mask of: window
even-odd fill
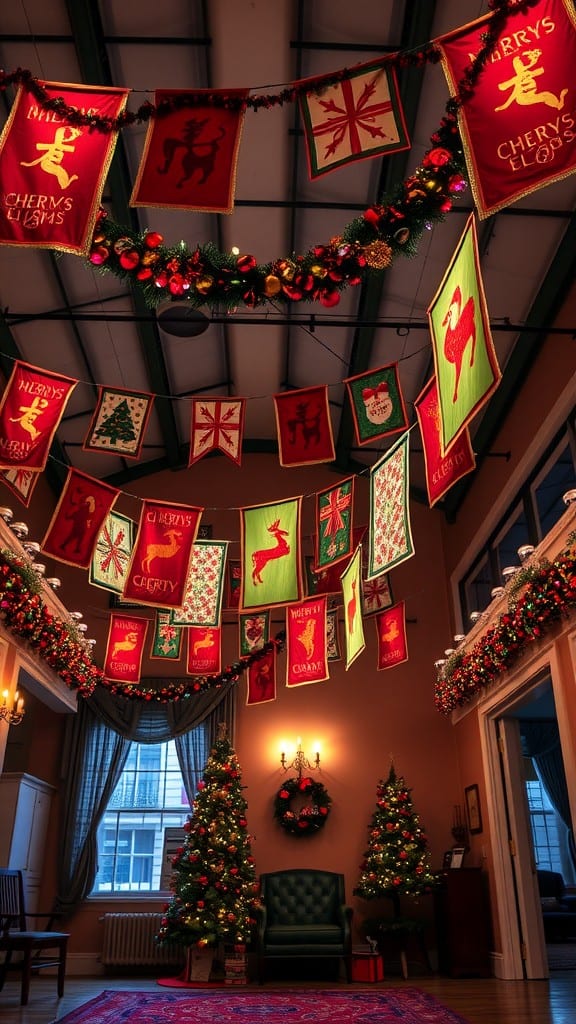
[[[559,825],[564,828],[538,779],[526,781],[526,787],[531,823],[535,860],[538,868],[563,873],[560,849],[560,834]]]

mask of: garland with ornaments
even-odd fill
[[[307,776],[286,779],[275,798],[274,805],[274,817],[281,827],[290,834],[301,837],[313,834],[323,828],[329,815],[332,800],[322,783],[318,782]],[[306,798],[307,802],[302,805],[298,811],[292,810],[292,804],[295,798]]]

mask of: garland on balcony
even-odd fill
[[[545,561],[519,570],[510,589],[509,608],[469,651],[452,655],[446,663],[444,670],[435,687],[435,705],[441,713],[448,714],[457,707],[466,703],[509,670],[530,646],[541,639],[576,606],[576,533],[568,538],[569,548],[552,562]]]

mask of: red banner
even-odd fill
[[[241,562],[237,560],[229,560],[227,564],[226,590],[225,605],[226,609],[234,610],[240,608],[241,584],[241,574],[242,576]]]
[[[375,622],[378,641],[378,670],[388,669],[408,660],[408,654],[405,621],[405,603],[401,601],[391,608],[379,613],[375,618]]]
[[[475,468],[475,456],[472,450],[468,428],[461,432],[446,454],[442,457],[441,440],[441,420],[436,379],[433,375],[414,402],[422,438],[425,463],[426,480],[429,503],[431,507],[446,494],[449,489],[460,479]]]
[[[327,597],[311,599],[288,607],[286,624],[287,634],[286,685],[290,687],[323,681],[329,678],[327,655]]]
[[[190,90],[173,91],[157,90],[155,94],[156,107],[169,109],[169,113],[150,119],[141,163],[130,201],[131,206],[173,208],[228,213],[233,210],[236,167],[245,107],[235,110],[212,104],[213,90],[200,90],[193,93],[196,99],[194,106],[180,106],[179,99],[182,95],[191,96]],[[248,97],[249,89],[226,89],[226,96],[242,101]]]
[[[484,218],[538,189],[572,174],[576,167],[576,134],[574,130],[576,102],[576,85],[574,74],[576,63],[576,16],[572,0],[539,0],[537,5],[530,4],[511,12],[490,58],[484,65],[473,94],[466,99],[459,112],[460,127],[472,191],[480,217]],[[438,40],[450,93],[455,95],[471,61],[483,46],[483,36],[489,28],[492,15],[488,15]]]
[[[108,638],[103,672],[107,679],[126,683],[136,683],[140,680],[141,666],[148,623],[147,619],[116,613],[112,613],[110,617]]]
[[[122,596],[125,600],[134,601],[140,604],[172,608],[179,608],[183,605],[189,566],[203,508],[150,500],[144,500],[137,536]]]
[[[280,465],[285,466],[296,466],[334,461],[335,452],[328,401],[328,389],[326,384],[312,387],[284,392],[274,396],[278,436]]]
[[[69,397],[78,381],[17,361],[0,402],[0,469],[23,467],[33,470],[43,470],[47,461],[49,449]]]
[[[276,699],[276,648],[274,644],[272,649],[250,664],[247,671],[247,695],[246,704],[250,705],[268,702]]]
[[[191,626],[186,629],[188,636],[187,673],[193,675],[218,675],[221,671],[221,627],[211,627]]]
[[[190,447],[188,465],[191,466],[212,450],[220,450],[240,466],[242,457],[242,445],[246,399],[193,399],[192,404]]]
[[[115,488],[73,469],[69,469],[65,484],[42,544],[42,551],[64,563],[89,568],[101,529],[120,492]]]
[[[91,131],[89,126],[73,126],[67,123],[53,110],[46,110],[24,86],[20,86],[8,120],[0,138],[0,244],[46,248],[83,255],[88,253],[105,182],[117,138],[117,132]],[[43,86],[51,100],[62,98],[66,104],[99,117],[113,119],[124,109],[129,90],[45,82]]]

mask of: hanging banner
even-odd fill
[[[141,666],[148,623],[147,619],[127,615],[119,613],[111,613],[105,659],[103,669],[104,675],[108,680],[126,683],[136,683],[140,680]]]
[[[342,575],[341,580],[344,608],[344,616],[346,659],[345,666],[346,672],[352,664],[365,648],[365,642],[361,610],[361,546],[359,545]]]
[[[220,213],[231,213],[233,208],[237,160],[248,89],[231,89],[222,94],[238,103],[238,110],[213,104],[214,90],[156,90],[154,102],[161,113],[149,121],[143,154],[129,205],[193,210]],[[195,105],[182,105],[181,97],[195,96]]]
[[[441,420],[436,379],[433,375],[415,400],[414,405],[418,419],[423,445],[428,500],[431,507],[445,495],[456,482],[475,468],[475,456],[471,446],[469,431],[466,429],[461,432],[444,457],[441,452]]]
[[[257,613],[239,614],[239,651],[240,657],[245,657],[264,646],[269,641],[270,635],[270,611],[264,611]]]
[[[99,534],[108,515],[119,495],[119,490],[74,469],[69,469],[63,490],[41,546],[43,553],[70,565],[89,568]]]
[[[122,593],[134,543],[135,525],[132,520],[112,510],[108,515],[98,536],[90,566],[89,575],[89,582],[94,585],[118,594]]]
[[[38,471],[45,468],[50,446],[72,391],[78,382],[74,379],[53,373],[19,361],[15,361],[13,370],[0,402],[0,469],[25,468]]]
[[[306,590],[307,596],[319,596],[323,594],[341,596],[341,575],[343,570],[348,564],[352,555],[348,555],[346,559],[319,570],[315,570],[315,558],[311,556],[305,556],[306,578]],[[352,553],[357,547],[362,542],[367,530],[367,525],[352,528]]]
[[[29,507],[32,496],[36,485],[41,475],[40,471],[34,471],[20,468],[18,469],[0,470],[0,477],[6,486],[25,507]]]
[[[182,642],[182,627],[172,624],[170,611],[158,611],[156,613],[154,633],[150,654],[151,659],[171,660],[176,661],[180,659]]]
[[[488,313],[481,276],[475,220],[471,214],[437,292],[427,311],[431,335],[440,412],[441,432],[441,453],[443,457],[459,435],[467,426],[497,388],[501,375],[492,339]]]
[[[191,626],[186,629],[188,640],[187,673],[191,675],[218,675],[221,671],[221,627],[209,628]]]
[[[88,255],[105,182],[117,139],[117,132],[92,131],[89,126],[72,126],[54,110],[46,110],[25,86],[19,86],[10,114],[0,137],[0,244],[50,249],[82,255]],[[115,120],[125,107],[129,90],[47,82],[40,82],[50,100],[62,99],[65,104],[97,117]]]
[[[122,596],[124,600],[161,607],[177,608],[183,605],[189,565],[203,508],[144,499],[136,540]]]
[[[364,445],[408,428],[407,415],[398,375],[398,365],[394,363],[344,380],[348,391],[358,445]]]
[[[171,620],[174,624],[188,626],[219,626],[221,621],[225,569],[228,541],[211,541],[197,540],[193,547],[182,606],[171,611]]]
[[[315,571],[317,572],[346,558],[352,553],[352,536],[354,477],[349,477],[339,484],[316,493],[316,539],[315,543],[316,559]]]
[[[538,4],[528,4],[509,11],[503,32],[482,71],[472,95],[466,97],[458,112],[459,124],[470,182],[479,217],[483,219],[542,187],[567,177],[576,169],[576,134],[574,130],[576,102],[574,71],[576,64],[576,16],[572,0],[539,0]],[[487,15],[437,40],[450,93],[455,96],[473,57],[482,49],[484,34],[490,29],[491,15]]]
[[[370,470],[370,522],[368,568],[367,579],[371,580],[411,557],[414,553],[409,512],[408,497],[409,476],[408,449],[409,435],[407,431]]]
[[[334,461],[335,453],[328,399],[328,389],[326,385],[322,385],[279,393],[273,396],[274,401],[278,438],[280,464],[285,467],[306,465]]]
[[[405,602],[401,601],[394,606],[378,614],[374,619],[376,628],[378,643],[378,660],[377,669],[382,670],[390,668],[408,660],[408,655],[405,620]]]
[[[301,96],[300,103],[307,146],[309,171],[311,180],[347,163],[408,149],[410,145],[394,69],[386,65],[385,59],[357,66],[336,83],[324,84],[322,78],[310,79],[310,91]]]
[[[227,564],[226,583],[226,591],[225,606],[227,610],[234,610],[240,608],[241,584],[241,562],[237,560],[229,560]]]
[[[123,389],[111,389],[100,386],[97,404],[83,447],[87,451],[111,452],[129,458],[139,458],[146,428],[153,404],[154,396],[150,394],[130,391]]]
[[[329,678],[327,651],[327,597],[321,597],[307,600],[286,609],[286,629],[287,645],[286,668],[286,686],[291,687],[320,682]]]
[[[241,521],[242,566],[241,609],[259,609],[288,604],[301,600],[303,590],[301,569],[300,532],[301,496],[286,501],[240,509]]]
[[[241,463],[246,399],[192,399],[190,443],[188,466],[191,466],[211,451],[220,450],[239,466]]]
[[[334,661],[341,660],[340,642],[338,624],[338,609],[334,608],[327,611],[327,627],[326,631],[327,643],[327,657],[328,661]]]
[[[272,645],[271,650],[263,654],[250,664],[246,673],[247,681],[247,695],[246,704],[251,705],[264,703],[276,700],[276,646]]]
[[[393,603],[392,591],[389,576],[385,574],[374,579],[362,581],[362,611],[364,616],[370,616],[377,612],[390,607]]]

